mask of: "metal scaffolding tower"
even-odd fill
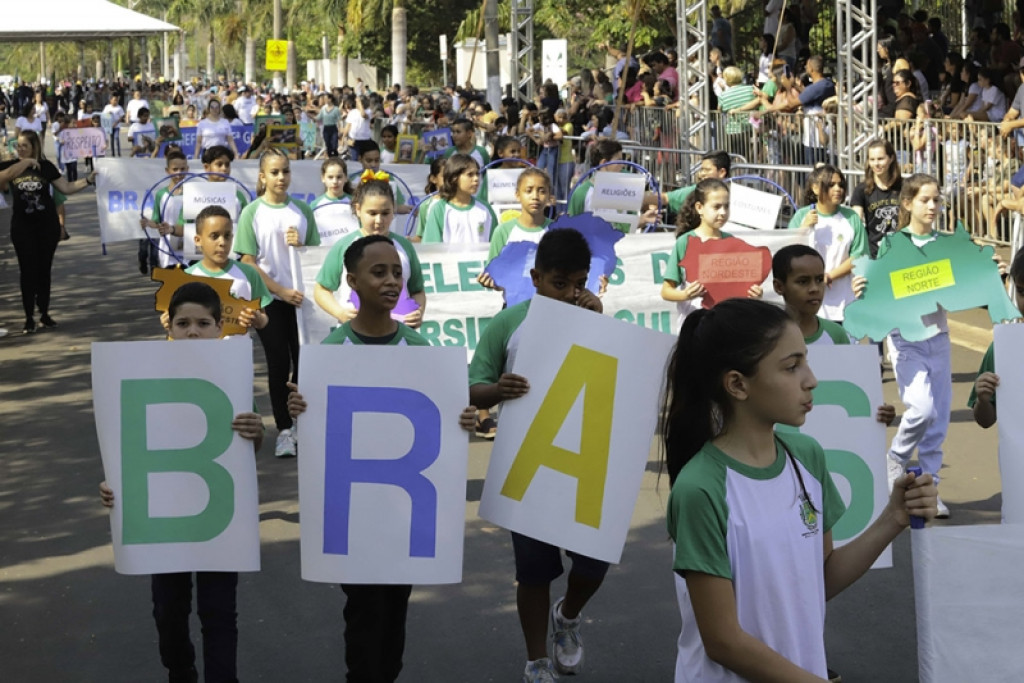
[[[877,5],[875,0],[838,0],[836,17],[837,25],[837,90],[840,104],[837,119],[837,148],[840,168],[846,171],[864,168],[866,146],[878,133],[878,68],[877,35],[873,28]]]
[[[514,88],[513,96],[521,102],[527,102],[532,101],[534,94],[534,56],[533,17],[534,11],[533,0],[511,0],[511,30],[510,34],[511,78]]]
[[[677,0],[676,9],[678,45],[678,71],[680,75],[679,115],[681,119],[679,147],[683,149],[692,148],[706,150],[711,143],[709,127],[710,97],[709,59],[707,21],[707,1],[703,0],[692,2]]]

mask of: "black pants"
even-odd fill
[[[328,157],[334,157],[338,155],[338,149],[339,133],[337,125],[325,125],[322,132]]]
[[[151,270],[155,268],[159,267],[159,249],[156,242],[147,237],[139,239],[138,256],[140,267],[146,267]]]
[[[293,423],[287,409],[288,388],[285,383],[298,380],[299,344],[296,314],[296,308],[287,302],[275,299],[265,310],[269,318],[267,326],[257,332],[264,349],[268,368],[268,385],[276,427],[280,430],[291,428]]]
[[[20,225],[11,225],[11,239],[15,250],[20,272],[20,286],[24,311],[26,319],[32,319],[36,305],[42,315],[48,315],[49,309],[51,286],[51,272],[53,260],[59,241],[60,233],[59,223],[54,221],[53,225],[38,224]]]
[[[238,574],[233,572],[196,572],[197,612],[202,626],[204,679],[205,683],[237,683],[236,657],[238,634],[237,628],[236,593]],[[197,680],[195,668],[195,653],[189,631],[189,619],[192,603],[192,573],[153,574],[152,579],[153,614],[157,627],[161,662],[168,669],[170,683],[191,683]]]
[[[70,161],[65,164],[65,169],[67,174],[67,178],[69,182],[77,181],[78,177],[78,173],[77,160],[73,161]]]
[[[396,680],[402,668],[407,610],[412,587],[408,585],[370,585],[340,584],[348,599],[343,612],[345,621],[345,656],[347,669],[346,682],[351,683],[391,683]]]

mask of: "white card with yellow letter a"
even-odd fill
[[[493,450],[479,510],[480,516],[507,529],[584,555],[614,563],[620,559],[654,435],[667,359],[676,338],[536,295],[520,330],[515,362],[510,371],[528,378],[530,390],[524,397],[503,403],[499,432]]]

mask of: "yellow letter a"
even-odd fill
[[[614,357],[573,344],[550,387],[523,441],[501,490],[501,495],[521,501],[538,470],[542,465],[577,479],[575,521],[596,528],[600,527],[604,492],[607,472],[618,360]],[[580,452],[576,453],[556,446],[553,443],[580,393],[584,391]]]

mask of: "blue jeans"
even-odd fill
[[[556,178],[559,153],[559,147],[543,147],[537,159],[537,166],[547,172],[553,184]]]
[[[330,158],[338,155],[338,139],[339,133],[337,125],[325,125],[322,132],[327,154]]]

